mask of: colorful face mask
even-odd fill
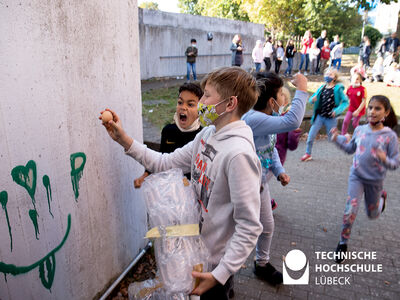
[[[226,112],[219,114],[216,111],[216,106],[230,99],[228,98],[224,100],[223,100],[216,104],[211,104],[207,105],[200,102],[198,104],[197,111],[198,109],[199,120],[202,126],[205,127],[210,125]]]

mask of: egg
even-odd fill
[[[111,120],[113,120],[113,116],[111,112],[107,111],[104,111],[102,114],[102,121],[103,123],[107,123]]]

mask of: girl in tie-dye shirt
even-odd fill
[[[350,154],[355,153],[349,177],[348,196],[346,203],[340,240],[336,252],[338,254],[335,258],[336,262],[341,263],[344,259],[342,253],[347,252],[347,244],[350,234],[352,225],[355,220],[361,200],[364,193],[367,214],[370,219],[374,219],[378,218],[385,208],[387,195],[383,188],[383,181],[385,177],[387,169],[394,170],[400,166],[399,148],[397,135],[392,129],[397,123],[397,119],[388,98],[384,96],[373,96],[368,105],[368,124],[356,127],[352,139],[348,142],[347,137],[342,135],[338,136],[336,127],[332,132],[332,138],[341,149]]]

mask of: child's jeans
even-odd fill
[[[301,54],[301,60],[299,68],[299,71],[301,71],[304,61],[305,59],[305,71],[309,70],[308,69],[309,59],[309,54]]]
[[[352,116],[353,112],[347,111],[347,112],[343,121],[342,127],[341,134],[344,135],[347,133],[349,124],[350,124],[351,118],[352,120],[353,129],[355,129],[359,124],[359,122],[361,118],[361,116],[359,115],[356,117],[354,117]]]
[[[291,57],[289,58],[287,58],[287,65],[288,63],[287,69],[286,69],[284,74],[288,74],[291,75],[291,73],[293,65],[293,58]]]
[[[261,201],[260,214],[260,221],[263,227],[263,230],[258,239],[256,246],[256,260],[258,264],[263,265],[269,262],[270,256],[269,254],[274,230],[274,221],[272,212],[271,201],[269,190],[268,182],[262,183],[262,191],[260,197]]]
[[[190,79],[190,73],[192,68],[193,75],[193,79],[196,80],[197,80],[196,69],[196,65],[195,61],[194,63],[187,62],[187,81],[191,80]]]
[[[316,136],[322,127],[323,126],[325,126],[330,141],[331,135],[330,130],[338,125],[337,124],[337,119],[335,118],[328,118],[317,115],[314,120],[309,132],[306,145],[306,153],[310,155],[311,155],[314,140],[315,140]]]
[[[383,185],[383,181],[369,181],[361,179],[357,175],[350,173],[348,184],[348,196],[345,207],[340,242],[342,244],[346,244],[350,236],[352,226],[356,218],[363,195],[365,193],[365,203],[367,216],[371,219],[375,219],[378,218],[382,210],[383,200],[381,196]]]
[[[260,71],[261,67],[261,63],[255,63],[255,72],[258,73]]]
[[[330,66],[335,67],[336,67],[338,71],[340,69],[341,63],[341,58],[337,58],[339,59],[332,59],[332,65]]]

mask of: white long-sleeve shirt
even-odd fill
[[[263,57],[268,57],[270,58],[273,53],[273,48],[272,43],[268,42],[267,42],[264,47],[263,50]]]

